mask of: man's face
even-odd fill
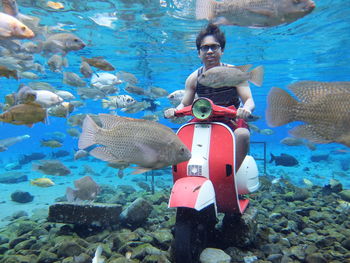
[[[201,47],[199,51],[199,56],[206,68],[216,66],[220,64],[220,60],[223,53],[219,43],[213,36],[209,35],[204,38],[201,43]]]

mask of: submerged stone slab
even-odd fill
[[[105,204],[101,203],[83,204],[63,202],[50,205],[49,210],[48,221],[52,222],[61,223],[66,223],[80,225],[89,225],[101,227],[104,227],[118,224],[119,220],[119,216],[122,210],[122,206],[117,204]]]

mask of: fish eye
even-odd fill
[[[21,29],[22,31],[26,31],[26,27],[24,26],[22,26]]]
[[[80,41],[76,38],[72,41],[76,42]]]

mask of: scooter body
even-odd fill
[[[201,250],[206,246],[213,234],[217,220],[217,213],[238,214],[243,214],[249,203],[249,199],[242,196],[258,189],[259,185],[257,165],[253,157],[247,155],[237,173],[235,166],[235,137],[231,128],[223,122],[217,121],[218,117],[234,118],[237,111],[214,105],[210,100],[206,99],[206,106],[210,104],[212,108],[211,117],[207,118],[207,110],[204,106],[199,109],[203,112],[204,119],[195,119],[179,128],[177,134],[182,141],[190,150],[192,155],[189,161],[180,163],[172,167],[174,185],[170,194],[169,207],[177,208],[175,231],[176,262],[197,262],[191,260],[198,257]],[[177,112],[177,116],[193,115],[195,102],[191,105]]]
[[[243,214],[249,203],[248,199],[239,198],[240,196],[257,190],[259,186],[258,175],[258,170],[254,159],[248,155],[245,159],[237,173],[235,171],[235,138],[231,128],[222,123],[216,122],[194,122],[183,125],[177,132],[178,136],[191,151],[192,155],[191,160],[173,166],[173,171],[174,185],[170,196],[169,207],[183,207],[192,208],[199,211],[211,204],[215,204],[217,208],[217,212],[228,213],[236,213]]]

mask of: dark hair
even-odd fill
[[[196,41],[196,46],[198,51],[199,51],[201,44],[201,43],[205,37],[211,35],[218,41],[220,45],[222,50],[224,50],[226,42],[225,34],[223,33],[217,25],[210,23],[205,27],[205,28],[201,30],[197,36]]]

